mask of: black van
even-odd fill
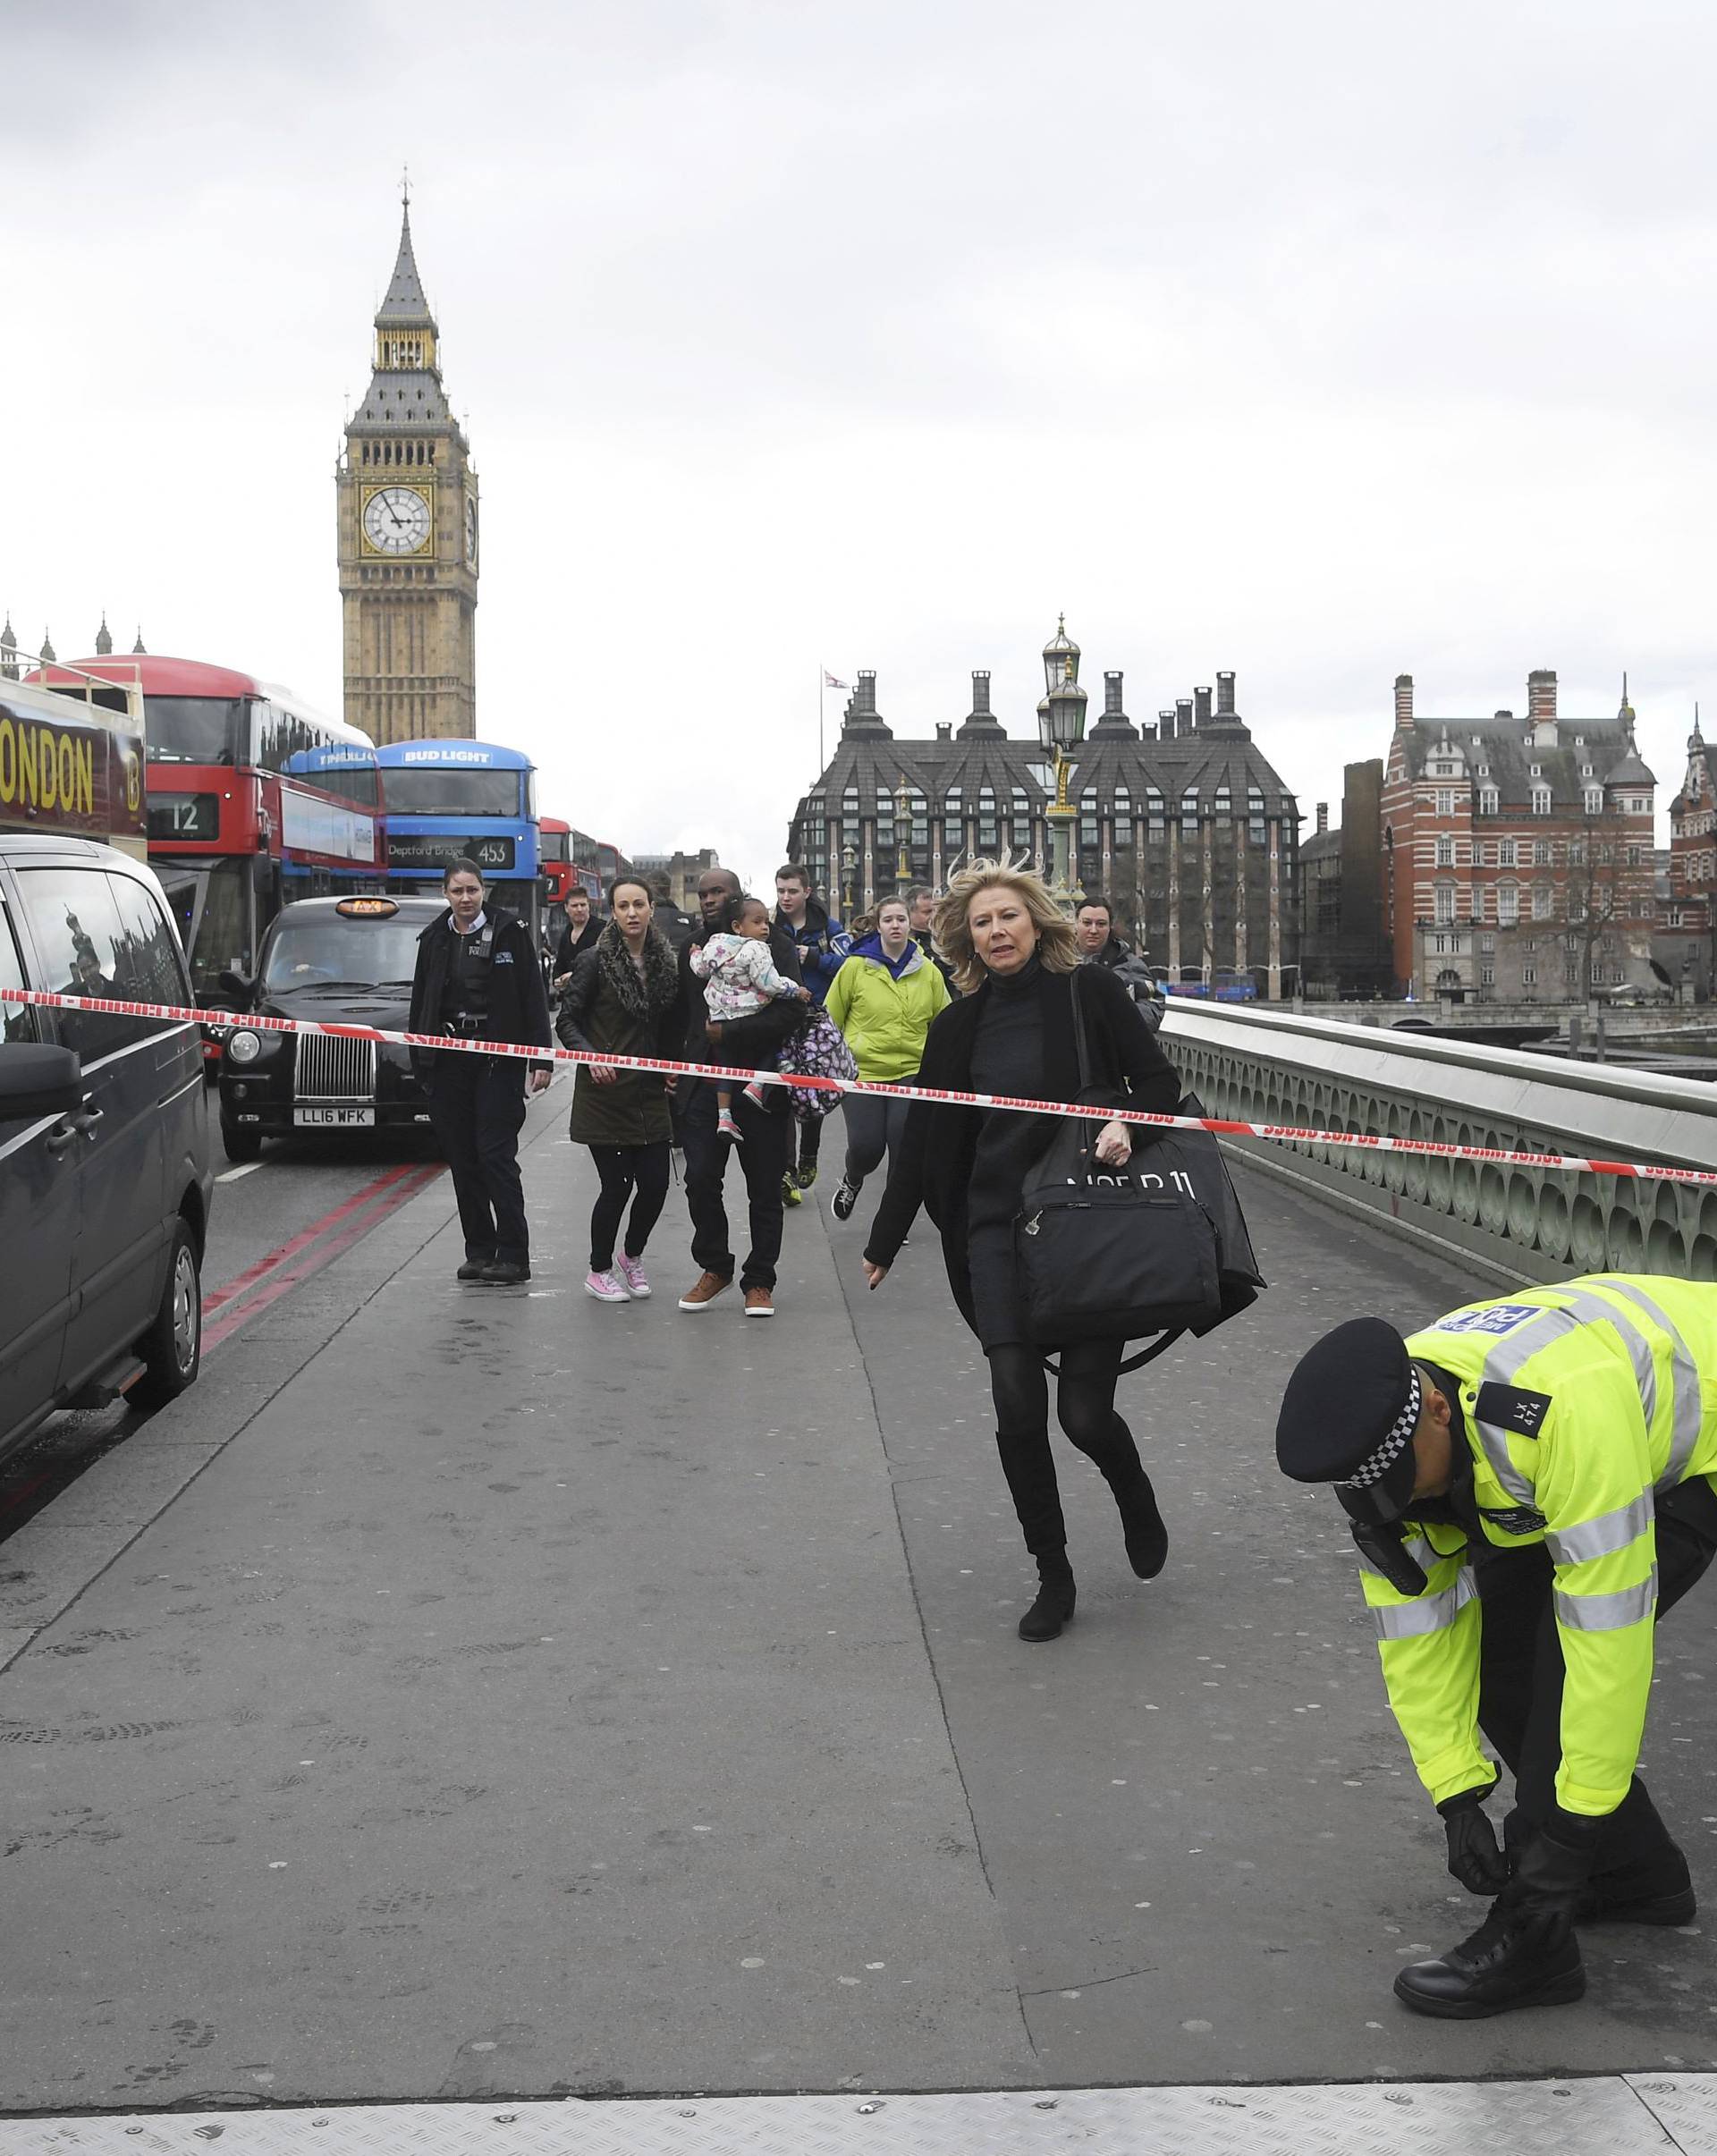
[[[197,1377],[201,1340],[201,1266],[214,1184],[199,1028],[193,1023],[47,1010],[0,1001],[0,1455],[17,1445],[55,1408],[99,1403],[123,1391],[139,1404],[159,1405]],[[182,951],[156,876],[123,850],[87,840],[0,833],[0,985],[190,1007],[193,1000]]]

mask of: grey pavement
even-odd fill
[[[783,2092],[939,2091],[1670,2072],[1717,2066],[1717,1969],[1705,1932],[1593,1931],[1585,2003],[1471,2025],[1416,2020],[1390,1996],[1394,1969],[1467,1931],[1479,1912],[1442,1873],[1441,1834],[1386,1714],[1373,1644],[1332,1508],[1275,1477],[1268,1437],[1284,1374],[1313,1332],[1358,1307],[1415,1322],[1473,1291],[1452,1267],[1249,1173],[1242,1188],[1271,1288],[1254,1313],[1129,1382],[1123,1401],[1162,1492],[1173,1547],[1161,1580],[1133,1580],[1105,1491],[1073,1455],[1064,1476],[1080,1612],[1062,1640],[1034,1650],[1013,1636],[1029,1575],[994,1454],[981,1358],[952,1313],[928,1223],[875,1296],[857,1272],[870,1193],[846,1230],[808,1205],[790,1217],[776,1319],[748,1323],[731,1295],[698,1317],[672,1306],[691,1272],[678,1191],[652,1247],[653,1302],[605,1309],[579,1293],[592,1174],[564,1137],[561,1086],[532,1116],[526,1157],[538,1276],[528,1291],[458,1287],[450,1191],[438,1183],[218,1352],[201,1381],[0,1548],[0,1870],[6,1940],[0,2111]],[[1708,1887],[1717,1800],[1704,1669],[1713,1605],[1696,1596],[1664,1628],[1647,1766]]]

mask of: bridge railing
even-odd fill
[[[1717,1091],[1702,1081],[1554,1061],[1528,1053],[1240,1006],[1174,1004],[1163,1025],[1163,1044],[1213,1116],[1501,1147],[1717,1169]],[[1501,1281],[1560,1279],[1575,1271],[1622,1270],[1717,1280],[1717,1190],[1527,1167],[1247,1139],[1223,1142],[1264,1170],[1424,1241],[1455,1250]]]

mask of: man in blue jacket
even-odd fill
[[[776,933],[790,935],[797,951],[802,978],[817,1007],[824,1005],[835,975],[849,951],[850,940],[840,924],[811,894],[809,871],[802,864],[786,863],[776,871],[775,884],[778,902]],[[816,1181],[822,1121],[800,1121],[794,1117],[790,1132],[788,1166],[782,1180],[782,1205],[797,1207],[802,1201],[802,1193]]]

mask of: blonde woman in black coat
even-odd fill
[[[1053,1138],[1056,1120],[1045,1114],[914,1103],[864,1256],[870,1287],[881,1286],[922,1205],[938,1229],[953,1297],[989,1361],[1001,1459],[1040,1589],[1019,1626],[1020,1638],[1036,1643],[1055,1638],[1073,1614],[1076,1594],[1048,1431],[1048,1385],[1041,1345],[1033,1343],[1012,1241],[1025,1181]],[[1036,874],[982,861],[957,874],[937,911],[935,935],[961,993],[929,1027],[918,1082],[923,1086],[1073,1103],[1080,1090],[1071,985],[1077,973],[1093,1086],[1129,1094],[1138,1108],[1172,1113],[1181,1094],[1178,1078],[1123,985],[1104,968],[1081,967],[1074,932]],[[1099,1468],[1117,1501],[1131,1568],[1141,1577],[1155,1577],[1166,1559],[1166,1535],[1150,1480],[1114,1401],[1124,1339],[1085,1340],[1061,1349],[1055,1407],[1063,1434]],[[1102,1127],[1095,1150],[1100,1163],[1117,1165],[1149,1134],[1114,1120]]]

